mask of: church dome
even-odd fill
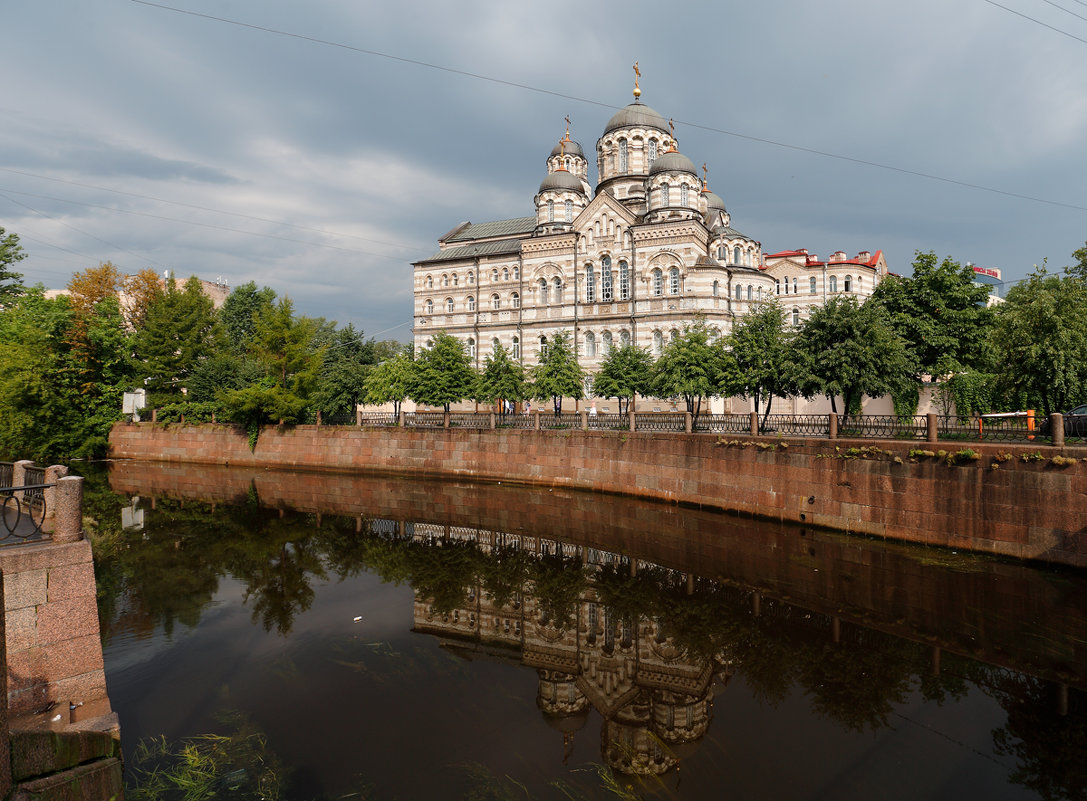
[[[556,145],[551,152],[550,157],[562,155],[564,151],[563,147],[565,144],[565,155],[575,156],[585,158],[583,149],[580,144],[572,140],[567,140]]]
[[[684,172],[696,174],[696,169],[693,163],[688,158],[677,151],[672,150],[664,154],[655,160],[650,168],[649,173],[651,176],[664,172]]]
[[[669,129],[667,121],[657,112],[648,106],[636,100],[617,112],[609,121],[604,131],[604,135],[623,127],[635,127],[652,128],[667,132]]]
[[[547,190],[560,191],[570,191],[584,194],[584,189],[580,180],[572,173],[566,170],[557,170],[554,172],[550,173],[544,178],[539,187],[539,192],[543,192]]]
[[[708,189],[703,191],[703,195],[706,200],[707,206],[707,211],[715,209],[722,211],[726,211],[725,205],[722,199],[714,193]]]

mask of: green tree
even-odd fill
[[[1072,255],[1075,260],[1075,264],[1065,269],[1069,275],[1082,281],[1087,282],[1087,242],[1085,246],[1074,251]],[[0,234],[2,234],[2,229],[0,229]]]
[[[1020,392],[1039,401],[1046,415],[1062,411],[1087,399],[1087,296],[1087,282],[1074,277],[1048,274],[1044,265],[1023,281],[1011,288],[999,310],[993,338],[996,368],[1003,384],[1014,392]]]
[[[721,350],[710,343],[710,335],[704,319],[698,318],[694,323],[685,327],[683,333],[668,344],[654,366],[651,384],[653,393],[660,398],[683,397],[687,411],[697,418],[704,398],[708,398],[721,392],[725,373]]]
[[[813,312],[803,326],[798,341],[808,372],[801,388],[806,396],[821,394],[829,397],[833,411],[837,414],[836,397],[841,395],[846,415],[859,412],[862,396],[877,397],[899,391],[904,384],[913,380],[914,367],[903,340],[890,326],[881,307],[870,302],[861,305],[854,296],[837,296]]]
[[[27,256],[20,245],[18,235],[14,233],[7,234],[4,228],[0,226],[0,309],[4,308],[12,299],[23,293],[22,274],[14,272],[10,268]]]
[[[650,392],[653,359],[648,350],[629,344],[609,352],[601,362],[599,371],[592,378],[592,391],[594,395],[604,398],[617,398],[619,415],[624,413],[624,400],[628,412],[631,404],[637,394],[645,395]]]
[[[419,405],[442,406],[447,413],[451,404],[472,396],[477,380],[477,376],[463,342],[443,331],[434,336],[431,347],[423,349],[416,358],[410,395]]]
[[[765,426],[775,396],[783,397],[798,394],[803,369],[799,361],[800,353],[797,349],[795,331],[787,325],[785,310],[773,300],[761,304],[753,311],[738,320],[724,344],[735,361],[737,370],[736,391],[743,396],[753,398],[756,411],[763,408],[763,425]]]
[[[401,404],[411,393],[414,382],[414,363],[406,352],[401,352],[375,366],[366,377],[364,388],[364,403],[373,405],[393,404],[395,414],[399,416]]]
[[[492,353],[484,358],[484,368],[479,378],[476,394],[479,401],[492,404],[497,401],[518,401],[524,398],[526,389],[525,372],[522,366],[511,358],[509,351],[499,342]],[[501,413],[505,413],[504,405]]]
[[[582,398],[585,373],[578,363],[570,343],[569,335],[564,329],[556,333],[545,347],[541,347],[538,364],[532,370],[532,393],[535,398],[542,401],[551,398],[555,415],[561,414],[563,397],[570,397],[576,400]]]
[[[365,340],[363,332],[355,330],[351,323],[344,328],[335,329],[325,338],[327,349],[314,397],[315,406],[325,415],[338,415],[353,413],[365,394],[365,382],[367,373],[373,360],[374,344]]]
[[[143,325],[135,335],[133,344],[137,358],[143,360],[144,384],[149,391],[167,397],[155,399],[155,404],[169,401],[169,395],[180,401],[189,378],[195,370],[225,343],[225,336],[217,323],[212,301],[204,294],[200,280],[192,276],[180,289],[172,277],[167,282],[165,291],[153,296],[144,313]]]
[[[939,263],[934,253],[916,252],[911,278],[891,275],[883,279],[868,302],[886,310],[889,323],[905,342],[911,354],[918,380],[922,372],[938,377],[968,369],[983,368],[989,362],[988,345],[993,315],[987,304],[989,293],[987,288],[976,284],[973,270],[947,257]]]
[[[259,290],[254,282],[251,281],[235,288],[219,310],[219,318],[226,331],[230,341],[236,349],[245,349],[256,328],[256,317],[263,311],[271,307],[276,302],[276,293],[266,286]]]

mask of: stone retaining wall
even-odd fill
[[[113,458],[307,469],[372,472],[557,486],[639,496],[908,541],[1087,567],[1087,449],[975,444],[941,455],[915,452],[932,446],[916,443],[740,437],[641,432],[420,429],[295,426],[264,428],[252,452],[244,432],[230,425],[197,426],[117,423],[110,436]]]

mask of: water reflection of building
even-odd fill
[[[519,649],[522,664],[535,668],[538,675],[537,705],[550,725],[562,734],[565,756],[569,755],[575,734],[586,725],[591,708],[602,716],[601,753],[608,767],[630,774],[659,775],[675,769],[707,731],[711,721],[715,688],[723,688],[731,675],[730,662],[724,653],[711,658],[691,656],[663,632],[658,622],[648,618],[618,617],[602,602],[593,578],[605,567],[635,572],[645,565],[613,553],[533,537],[415,523],[411,537],[419,542],[469,542],[488,554],[498,547],[519,549],[538,557],[557,555],[580,562],[590,578],[577,597],[571,616],[563,622],[548,612],[529,581],[505,603],[497,604],[479,584],[468,587],[463,606],[439,612],[432,599],[415,594],[414,630],[439,636]]]

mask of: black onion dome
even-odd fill
[[[631,127],[654,128],[666,133],[669,129],[668,123],[658,112],[641,102],[635,101],[617,112],[609,121],[604,131],[604,135],[623,127]]]
[[[566,170],[558,170],[549,174],[544,178],[539,187],[539,192],[543,192],[547,190],[564,191],[572,191],[580,193],[584,193],[584,189],[580,180],[570,172]]]

